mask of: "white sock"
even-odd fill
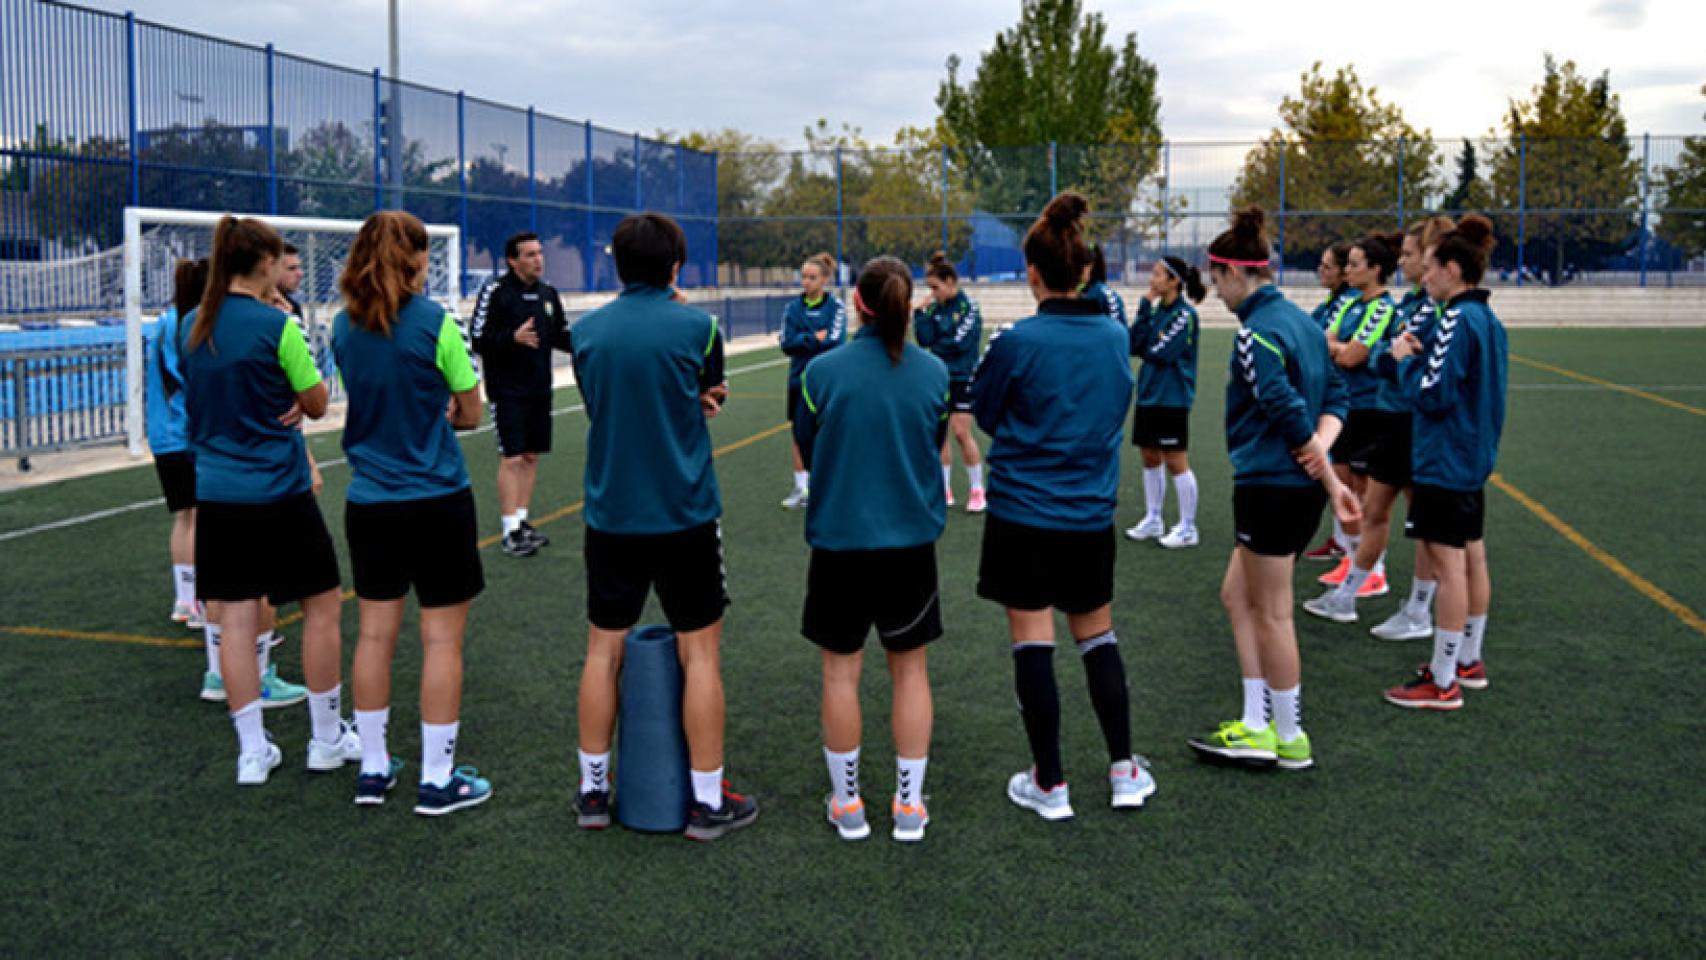
[[[1161,520],[1166,490],[1166,473],[1164,467],[1143,468],[1143,482],[1146,519]]]
[[[969,465],[965,467],[969,480],[972,491],[984,489],[984,465],[980,463],[975,465]]]
[[[1413,618],[1420,619],[1426,618],[1431,620],[1431,607],[1438,585],[1437,580],[1428,580],[1414,579],[1410,597],[1406,604],[1406,609]]]
[[[503,534],[506,536],[516,531],[519,527],[521,521],[517,514],[509,514],[501,516],[502,530]]]
[[[1198,486],[1194,472],[1188,470],[1173,477],[1174,485],[1179,500],[1180,512],[1180,525],[1190,529],[1195,529],[1195,525],[1198,497]]]
[[[809,490],[809,471],[796,471],[793,473],[795,490],[804,492]]]
[[[173,574],[176,602],[187,604],[192,603],[195,599],[195,569],[193,565],[179,564],[173,564]]]
[[[387,775],[390,771],[390,760],[387,743],[389,707],[372,711],[354,710],[354,719],[362,744],[361,775]]]
[[[1340,520],[1334,515],[1332,522],[1332,540],[1343,549],[1347,539],[1347,535]]]
[[[609,750],[603,753],[593,754],[578,750],[580,773],[580,782],[579,793],[609,792],[610,755]]]
[[[915,806],[921,802],[922,792],[928,761],[927,757],[912,759],[897,756],[897,777],[896,797],[902,806]]]
[[[317,693],[310,691],[308,696],[312,735],[313,739],[325,744],[337,743],[341,736],[340,685],[334,686],[326,691]]]
[[[1469,616],[1466,620],[1463,642],[1457,654],[1458,665],[1468,666],[1481,659],[1487,616],[1483,614],[1478,616]]]
[[[1270,689],[1276,737],[1281,741],[1292,741],[1302,732],[1300,694],[1301,684],[1286,690]]]
[[[1348,597],[1355,598],[1359,589],[1370,575],[1372,571],[1361,569],[1353,559],[1344,579],[1336,589],[1336,595],[1341,598]]]
[[[945,464],[941,467],[945,491],[951,493],[952,489],[951,476],[952,472],[951,465]]]
[[[1378,575],[1384,577],[1386,572],[1384,563],[1386,558],[1386,551],[1382,551],[1378,557],[1375,564],[1371,570],[1371,575]]]
[[[1242,681],[1244,694],[1243,721],[1244,725],[1254,732],[1265,729],[1268,724],[1269,705],[1265,680],[1259,677],[1245,677]]]
[[[858,799],[860,794],[859,781],[859,766],[860,748],[856,747],[847,752],[834,752],[826,746],[824,752],[826,765],[837,801],[846,804]]]
[[[1436,629],[1434,649],[1430,665],[1430,669],[1435,684],[1442,690],[1449,688],[1455,681],[1456,675],[1457,656],[1465,635],[1461,632]]]
[[[459,723],[439,724],[430,724],[422,722],[421,726],[422,736],[422,760],[421,783],[436,786],[443,786],[449,782],[454,765],[454,756]]]
[[[524,523],[528,520],[529,510],[527,507],[520,507],[514,512],[518,523]]]
[[[267,743],[262,715],[261,701],[257,700],[230,714],[238,738],[240,755],[266,752]]]
[[[258,673],[264,682],[269,666],[273,631],[264,631],[256,635],[256,656]]]
[[[723,767],[704,772],[696,770],[690,770],[695,801],[706,806],[714,811],[722,809],[723,801],[722,781],[723,777]]]
[[[217,677],[223,677],[220,662],[220,649],[222,630],[218,623],[207,621],[204,626],[204,644],[207,660],[207,671]]]
[[[1345,534],[1341,544],[1344,548],[1347,557],[1354,557],[1360,545],[1361,538],[1360,534],[1356,535]]]

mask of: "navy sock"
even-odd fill
[[[1079,647],[1085,671],[1089,694],[1106,742],[1111,762],[1128,761],[1132,756],[1128,683],[1114,632],[1110,630],[1102,634],[1080,642]]]
[[[1060,706],[1053,666],[1054,645],[1017,646],[1014,650],[1015,687],[1035,767],[1035,780],[1040,789],[1050,789],[1064,781],[1059,744]]]

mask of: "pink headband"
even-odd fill
[[[855,309],[860,315],[875,319],[877,315],[874,311],[870,310],[864,303],[856,286],[852,298],[852,302]]]
[[[1251,268],[1264,268],[1270,266],[1271,258],[1258,261],[1254,260],[1242,260],[1219,256],[1211,253],[1208,257],[1211,263],[1229,266]]]

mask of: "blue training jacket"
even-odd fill
[[[962,290],[946,304],[933,302],[927,307],[914,313],[913,324],[918,345],[927,349],[945,364],[951,380],[970,380],[975,370],[982,350],[982,319],[979,305]]]
[[[1355,299],[1359,297],[1358,292],[1342,285],[1311,311],[1311,315],[1322,330],[1326,329],[1331,322],[1346,298]]]
[[[949,372],[943,361],[917,346],[905,345],[900,361],[894,364],[874,328],[864,327],[843,347],[811,361],[802,375],[802,404],[792,427],[803,458],[812,472],[812,494],[808,504],[805,535],[812,548],[840,551],[888,550],[934,543],[945,526],[946,506],[939,457],[948,411]]]
[[[841,345],[845,340],[847,328],[847,314],[844,306],[833,294],[826,291],[820,301],[808,307],[803,296],[790,300],[784,311],[782,327],[779,337],[781,349],[790,359],[788,387],[799,386],[801,373],[808,362],[820,354]],[[821,341],[816,335],[822,330],[826,333]]]
[[[1422,339],[1423,352],[1399,362],[1386,355],[1381,366],[1390,375],[1394,370],[1413,406],[1412,469],[1414,483],[1465,492],[1482,489],[1495,466],[1504,421],[1508,364],[1508,344],[1505,330],[1488,305],[1489,292],[1478,288],[1465,291],[1448,302]]]
[[[1107,316],[1120,324],[1123,329],[1128,323],[1126,307],[1123,298],[1109,285],[1104,282],[1095,282],[1087,285],[1080,294],[1081,298],[1102,304]]]
[[[1358,342],[1372,353],[1375,345],[1392,337],[1396,309],[1390,295],[1384,292],[1370,300],[1363,300],[1359,293],[1352,291],[1353,298],[1342,298],[1335,314],[1327,326],[1327,333],[1343,343]],[[1341,369],[1349,394],[1350,410],[1376,410],[1378,379],[1366,362],[1356,367]]]
[[[1199,324],[1196,310],[1181,295],[1169,305],[1154,310],[1147,299],[1142,300],[1130,329],[1130,353],[1144,360],[1137,381],[1136,406],[1191,408],[1195,398]]]
[[[1315,483],[1294,460],[1292,451],[1306,444],[1315,432],[1318,419],[1325,414],[1344,421],[1348,410],[1344,381],[1328,355],[1326,344],[1310,316],[1284,298],[1271,283],[1248,296],[1234,311],[1243,325],[1235,338],[1227,390],[1225,424],[1227,445],[1237,484],[1307,487]]]
[[[150,450],[156,455],[182,452],[188,449],[189,444],[178,317],[175,306],[166,309],[157,322],[151,349],[146,352],[145,388],[146,392],[145,423]]]
[[[980,427],[993,438],[989,453],[989,512],[1005,521],[1049,529],[1098,530],[1111,525],[1117,505],[1120,449],[1125,414],[1134,394],[1127,331],[1107,321],[1104,303],[1073,296],[1043,300],[1035,316],[1021,320],[990,342],[971,385],[972,411]]]
[[[1382,370],[1382,357],[1390,353],[1392,344],[1405,332],[1415,332],[1419,338],[1425,329],[1431,329],[1431,321],[1438,316],[1437,306],[1419,285],[1407,291],[1396,306],[1392,334],[1371,346],[1367,366],[1376,376],[1378,387],[1374,407],[1382,412],[1405,413],[1411,412],[1412,404],[1395,375],[1386,375]]]

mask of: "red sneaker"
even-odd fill
[[[1478,660],[1468,665],[1458,664],[1456,670],[1458,683],[1466,689],[1481,690],[1486,689],[1489,685],[1486,669],[1483,660]]]
[[[1376,570],[1367,577],[1357,592],[1357,598],[1360,599],[1385,596],[1390,592],[1387,578],[1383,571]]]
[[[947,487],[946,490],[946,506],[953,507],[956,503],[953,491],[951,487]]]
[[[1331,571],[1318,577],[1318,582],[1324,585],[1336,586],[1342,582],[1348,574],[1351,563],[1350,557],[1342,557],[1337,566]]]
[[[1345,554],[1336,541],[1330,537],[1325,542],[1303,554],[1304,559],[1312,561],[1329,562],[1341,558]]]
[[[1430,671],[1425,668],[1418,676],[1402,685],[1387,689],[1383,695],[1386,702],[1403,708],[1449,711],[1460,709],[1463,704],[1461,686],[1456,682],[1443,691],[1435,683]]]

